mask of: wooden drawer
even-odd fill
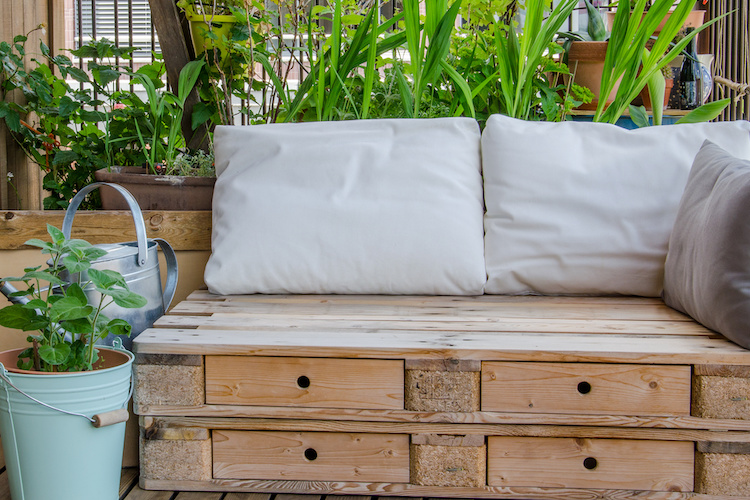
[[[693,442],[647,441],[609,439],[541,438],[529,437],[488,437],[488,482],[489,486],[523,487],[593,488],[693,492],[694,448]]]
[[[329,408],[382,409],[404,409],[404,372],[403,361],[391,360],[267,357],[223,356],[206,356],[205,365],[206,389],[206,404],[276,406],[299,406]]]
[[[409,483],[409,435],[349,433],[234,431],[212,431],[213,449],[214,479],[259,479]]]
[[[668,365],[650,365],[518,362],[484,362],[482,366],[481,405],[483,411],[617,415],[664,416],[686,416],[690,414],[691,392],[691,370],[690,366]]]

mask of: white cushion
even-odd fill
[[[488,278],[485,292],[497,294],[619,294],[660,296],[668,242],[693,160],[705,139],[711,140],[737,157],[750,159],[750,121],[674,125],[628,130],[609,124],[578,122],[528,122],[493,114],[489,119],[481,139],[487,213],[485,220],[485,249]]]
[[[217,127],[215,141],[217,176],[213,206],[212,254],[205,269],[205,281],[211,292],[223,294],[259,293],[424,294],[482,294],[486,278],[483,255],[483,203],[480,158],[480,132],[476,121],[464,117],[423,120],[375,120]]]

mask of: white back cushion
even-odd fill
[[[210,291],[221,294],[262,293],[417,294],[482,294],[486,277],[483,256],[483,205],[478,124],[464,117],[425,120],[375,120],[217,127],[215,138],[217,181],[214,193],[212,251],[204,276]]]
[[[550,123],[522,121],[494,114],[488,121],[482,137],[482,151],[487,213],[485,220],[485,247],[488,281],[485,292],[497,294],[615,294],[660,296],[668,241],[693,160],[705,139],[709,139],[738,157],[750,159],[750,121],[674,125],[628,130],[609,124],[577,122]]]

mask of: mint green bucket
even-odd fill
[[[100,354],[106,362],[121,363],[116,366],[85,372],[70,372],[41,374],[13,369],[19,350],[0,352],[0,430],[12,500],[117,500],[119,496],[127,403],[131,394],[131,379],[133,355],[123,349],[100,349]]]

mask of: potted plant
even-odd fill
[[[631,103],[647,85],[652,103],[663,103],[666,83],[661,70],[680,54],[694,36],[723,16],[718,17],[706,23],[675,44],[673,40],[683,27],[695,4],[694,0],[653,0],[647,9],[648,0],[637,0],[633,3],[627,2],[617,7],[612,24],[601,81],[601,94],[609,95],[616,88],[614,100],[609,103],[600,99],[593,120],[615,123],[625,111],[631,109]],[[716,117],[730,102],[726,100],[706,104],[680,121],[702,121]],[[654,124],[661,124],[663,105],[652,106]],[[641,110],[641,119],[646,111]],[[658,28],[659,34],[654,36]]]
[[[116,183],[126,188],[136,199],[143,210],[210,210],[215,180],[215,175],[212,169],[205,166],[207,154],[211,158],[210,153],[202,153],[182,151],[185,141],[181,131],[186,99],[195,85],[205,62],[201,60],[188,62],[180,72],[177,94],[164,90],[158,90],[152,78],[142,73],[134,73],[133,79],[142,85],[146,93],[147,101],[143,120],[134,119],[135,128],[140,149],[144,152],[146,167],[111,166],[95,172],[96,181]],[[125,200],[114,191],[106,187],[101,189],[102,207],[108,210],[119,210],[128,209]],[[185,167],[191,163],[191,157],[204,164],[203,168]],[[133,102],[140,102],[140,98],[133,96]]]
[[[237,20],[233,9],[245,6],[245,0],[180,0],[177,4],[184,12],[187,20],[190,24],[190,31],[196,56],[200,56],[205,53],[213,53],[213,59],[220,62],[225,60],[227,53],[226,39],[230,36],[231,31]],[[219,54],[214,54],[214,49],[218,50]]]
[[[73,498],[80,500],[114,500],[118,498],[127,404],[130,397],[133,355],[124,349],[99,347],[95,343],[109,334],[128,335],[131,327],[125,320],[105,318],[104,312],[109,304],[115,303],[122,307],[137,308],[146,304],[146,299],[130,291],[123,277],[115,271],[93,269],[90,264],[106,252],[83,241],[66,239],[62,231],[48,224],[51,241],[31,240],[25,244],[38,248],[50,257],[48,268],[28,268],[22,277],[3,278],[0,284],[13,303],[0,310],[0,326],[38,332],[29,336],[30,347],[0,352],[0,430],[12,499]],[[101,296],[98,303],[90,304],[84,289],[94,286]],[[22,283],[21,291],[14,291],[8,282]]]
[[[604,19],[597,8],[588,0],[584,0],[587,13],[587,26],[585,31],[567,32],[559,33],[559,37],[563,39],[564,59],[570,70],[573,82],[590,89],[594,96],[591,102],[580,105],[577,109],[586,110],[595,110],[599,103],[601,76],[604,68],[604,64],[610,33],[605,26]],[[614,99],[617,89],[616,85],[607,97],[606,101],[611,103]]]

